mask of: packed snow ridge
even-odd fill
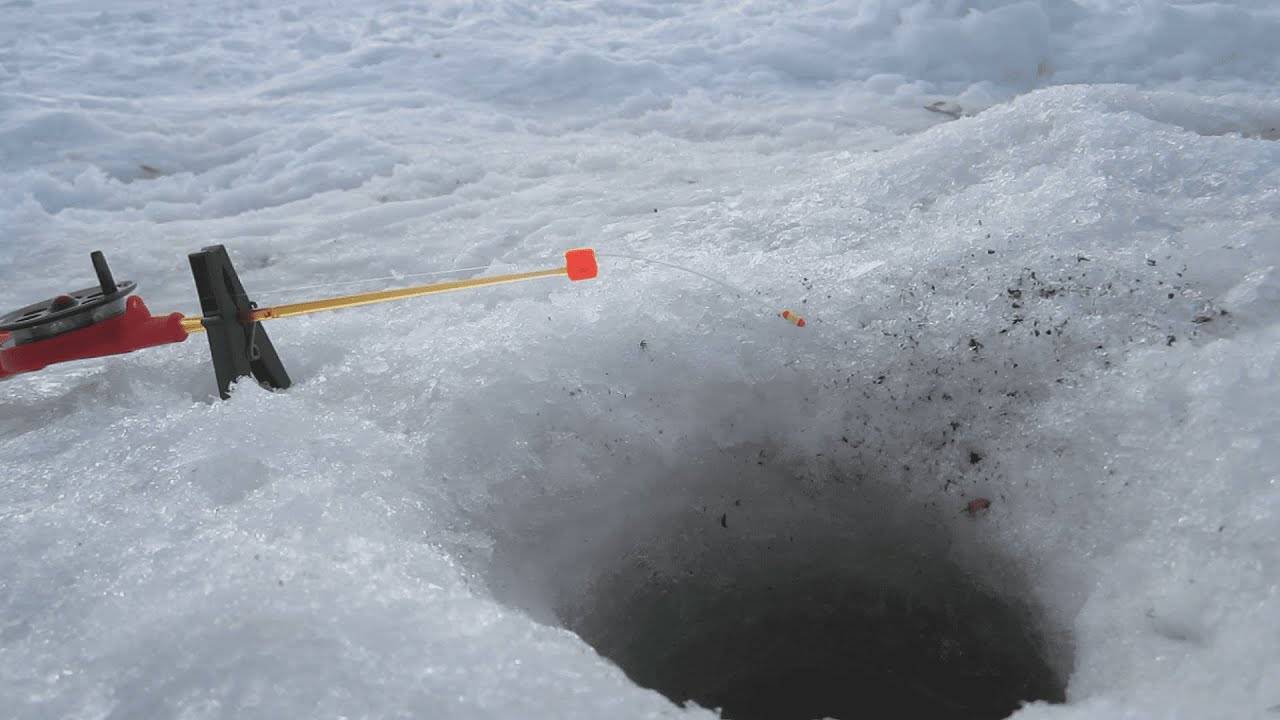
[[[270,3],[236,0],[200,6],[17,0],[0,8],[0,310],[89,284],[88,252],[100,248],[156,311],[196,311],[185,253],[224,243],[257,301],[311,298],[324,284],[478,266],[492,273],[548,267],[570,246],[598,248],[602,276],[595,282],[527,284],[278,322],[269,329],[295,384],[278,393],[244,382],[218,402],[202,340],[20,376],[0,386],[0,697],[11,718],[861,718],[1280,718],[1280,66],[1274,61],[1280,14],[1272,2],[924,1]],[[784,308],[805,315],[803,330],[775,317]]]

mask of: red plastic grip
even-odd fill
[[[570,250],[565,253],[566,267],[566,273],[571,281],[576,281],[595,278],[598,274],[598,269],[596,257],[594,250],[590,248],[580,248]]]
[[[0,379],[20,373],[35,371],[52,364],[130,352],[148,347],[185,341],[188,335],[181,322],[184,316],[179,312],[163,316],[152,316],[141,298],[133,295],[127,299],[125,313],[84,328],[31,343],[0,349]]]

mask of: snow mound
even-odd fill
[[[7,4],[0,53],[0,307],[16,307],[86,281],[85,253],[100,247],[157,311],[194,309],[183,252],[226,242],[254,299],[270,303],[313,294],[288,288],[462,266],[501,272],[551,265],[568,246],[601,250],[599,281],[518,285],[269,325],[295,386],[282,393],[241,383],[230,402],[216,402],[202,341],[14,378],[0,395],[0,695],[14,717],[706,717],[776,711],[798,718],[873,708],[886,714],[1036,718],[1265,717],[1279,707],[1280,457],[1270,441],[1280,430],[1280,110],[1271,42],[1280,19],[1271,3],[937,2],[653,4],[610,0],[576,5],[230,3],[186,15],[154,2],[125,11],[78,4]],[[637,257],[675,262],[745,290],[726,287]],[[806,316],[804,330],[773,317],[785,307]]]

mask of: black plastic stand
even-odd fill
[[[214,245],[188,256],[191,265],[203,315],[202,322],[208,337],[220,398],[230,398],[230,385],[242,377],[252,375],[261,385],[273,389],[289,388],[291,382],[266,332],[259,323],[248,319],[256,304],[250,301],[223,245]]]

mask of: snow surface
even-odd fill
[[[157,310],[194,310],[185,252],[226,243],[250,292],[267,302],[309,295],[265,290],[476,265],[498,272],[547,266],[566,248],[592,244],[605,254],[598,282],[529,284],[272,324],[269,329],[296,383],[287,393],[241,385],[230,402],[216,402],[203,341],[22,376],[0,385],[0,700],[17,718],[283,717],[592,718],[713,716],[640,687],[555,619],[635,551],[714,577],[715,564],[659,532],[673,516],[750,543],[783,527],[912,526],[911,507],[927,508],[952,560],[998,592],[1017,594],[1040,615],[1049,659],[1067,679],[1067,703],[1027,705],[1016,718],[1248,718],[1280,714],[1280,92],[1280,12],[1272,2],[1174,3],[1101,0],[786,2],[224,2],[199,5],[15,0],[0,5],[0,308],[16,307],[88,282],[87,252],[100,248]],[[711,282],[607,253],[674,261],[748,289],[747,302]],[[770,316],[786,306],[808,317],[804,331]],[[977,496],[993,502],[979,518],[962,511]]]

